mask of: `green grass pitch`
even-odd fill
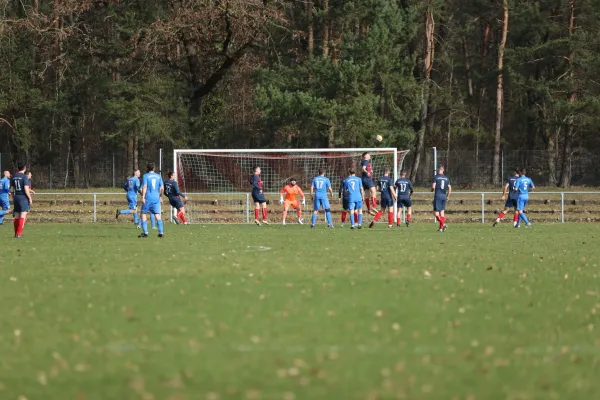
[[[600,399],[600,226],[594,224],[536,225],[531,229],[513,229],[510,222],[493,229],[488,225],[450,225],[447,233],[436,232],[433,223],[390,230],[383,224],[371,230],[327,229],[321,223],[316,230],[306,226],[166,225],[166,238],[138,239],[134,225],[74,225],[30,224],[21,240],[12,239],[12,224],[1,226],[2,248],[0,263],[0,399],[148,400],[241,399]]]

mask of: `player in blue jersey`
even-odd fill
[[[326,219],[328,224],[328,227],[333,228],[332,219],[328,195],[330,193],[333,198],[333,193],[330,180],[325,175],[325,170],[321,167],[318,171],[319,175],[313,178],[311,188],[311,194],[314,203],[311,227],[312,229],[316,224],[319,209],[322,207],[326,215]]]
[[[138,227],[141,227],[139,222],[138,215],[137,205],[138,201],[137,197],[140,190],[141,186],[139,178],[140,177],[140,173],[139,169],[136,169],[131,177],[127,178],[123,186],[123,189],[126,193],[126,197],[128,204],[128,209],[124,210],[116,210],[115,217],[117,220],[120,215],[126,214],[128,215],[133,214],[133,221]]]
[[[435,218],[439,223],[439,232],[445,232],[447,228],[446,222],[445,211],[447,201],[450,197],[452,190],[449,178],[444,174],[445,170],[444,166],[440,166],[432,184],[432,190],[434,193],[433,209]]]
[[[384,176],[380,177],[377,182],[377,189],[381,192],[380,209],[375,216],[372,222],[370,223],[369,228],[373,228],[376,222],[382,217],[383,213],[387,211],[388,215],[388,228],[393,228],[394,211],[395,197],[396,196],[393,187],[393,181],[390,176],[390,168],[385,168],[384,172]]]
[[[4,218],[10,208],[9,197],[11,185],[10,180],[11,176],[9,171],[4,171],[2,180],[0,178],[0,225],[3,224]]]
[[[348,192],[344,188],[344,183],[346,178],[343,177],[340,182],[340,185],[338,193],[340,199],[342,203],[341,223],[341,227],[345,227],[344,226],[349,210],[349,196]],[[359,215],[355,214],[355,223],[359,222],[358,221],[358,216]]]
[[[497,218],[493,224],[493,228],[499,223],[500,223],[504,216],[508,213],[510,209],[514,209],[513,222],[514,226],[518,224],[519,214],[517,211],[517,205],[518,193],[514,190],[517,181],[520,176],[520,170],[515,168],[513,176],[510,176],[504,186],[502,195],[501,199],[506,201],[504,210],[500,212]]]
[[[179,218],[181,221],[186,226],[188,223],[185,216],[185,211],[184,204],[187,202],[186,197],[183,193],[180,192],[177,181],[175,179],[175,172],[168,172],[167,175],[168,180],[164,184],[164,192],[168,199],[171,206],[177,210],[175,221],[176,224],[179,224]]]
[[[399,227],[401,223],[401,214],[400,210],[406,206],[406,223],[407,227],[409,226],[411,221],[412,207],[412,196],[414,189],[411,181],[407,178],[407,174],[406,170],[401,170],[401,177],[395,182],[394,187],[396,192],[397,200],[398,207],[399,209],[397,217],[397,226]]]
[[[352,168],[349,172],[349,177],[344,180],[344,189],[348,194],[349,203],[348,208],[350,212],[351,229],[355,228],[355,220],[354,216],[358,213],[358,229],[362,229],[362,222],[363,218],[362,209],[362,203],[364,199],[365,193],[362,180],[356,176],[356,171]]]
[[[514,191],[518,193],[517,204],[517,211],[519,215],[519,219],[525,222],[527,228],[531,226],[531,224],[528,219],[524,212],[523,212],[528,201],[529,197],[529,192],[535,189],[533,182],[530,178],[526,176],[526,170],[521,168],[520,175],[516,183]],[[515,228],[519,227],[520,223],[515,224]]]
[[[142,183],[142,219],[142,233],[138,236],[142,238],[148,237],[148,231],[147,214],[150,213],[155,215],[158,229],[158,237],[162,238],[164,236],[163,223],[161,216],[161,211],[162,195],[164,191],[164,184],[161,176],[154,171],[155,167],[154,163],[149,163],[147,166],[147,173],[143,176]]]
[[[267,217],[268,213],[267,208],[267,201],[264,194],[263,189],[263,183],[261,179],[261,167],[255,166],[253,175],[250,178],[250,183],[252,187],[252,195],[253,201],[255,205],[255,224],[260,226],[261,222],[259,220],[259,216],[261,208],[262,210],[262,223],[268,225]]]
[[[22,236],[23,230],[27,216],[30,210],[30,206],[32,203],[31,194],[29,189],[30,185],[29,180],[25,174],[26,164],[18,164],[18,172],[11,178],[11,187],[13,191],[14,208],[13,209],[15,238],[21,238]]]
[[[377,193],[375,185],[372,178],[372,169],[370,161],[371,158],[369,152],[362,153],[361,170],[362,181],[364,192],[369,191],[369,196],[366,200],[367,209],[368,213],[372,215],[376,215],[378,211],[376,207],[377,205],[376,197]]]

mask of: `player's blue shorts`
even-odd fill
[[[128,194],[126,197],[127,197],[128,206],[130,210],[133,210],[137,208],[137,204],[138,200],[137,198],[137,194],[133,195]]]
[[[362,200],[358,200],[360,201],[349,201],[348,206],[348,210],[357,210],[362,209]]]
[[[323,210],[328,210],[330,209],[330,205],[329,201],[327,197],[323,198],[315,197],[314,200],[314,206],[313,211],[318,211],[322,206]]]
[[[4,210],[8,210],[10,207],[10,205],[8,197],[6,198],[0,198],[0,209]]]
[[[375,185],[372,178],[368,177],[362,177],[362,181],[363,187],[365,190],[369,190],[374,187],[375,187]]]
[[[30,210],[30,206],[29,201],[27,197],[23,195],[15,195],[14,198],[14,206],[13,213],[29,212]]]
[[[386,208],[390,207],[390,208],[394,206],[394,203],[392,198],[388,196],[382,196],[380,200],[380,204],[379,205],[382,210]]]
[[[252,192],[252,196],[254,204],[255,203],[266,203],[266,199],[264,195],[264,193]]]
[[[410,198],[398,198],[398,202],[397,203],[399,208],[407,207],[412,207],[412,202]]]
[[[349,198],[345,197],[343,197],[342,200],[342,206],[344,210],[349,210]]]
[[[184,207],[183,201],[178,197],[174,196],[169,198],[169,202],[172,207],[178,209],[178,210]]]
[[[447,200],[446,198],[434,198],[433,205],[433,210],[437,212],[444,211],[445,211]]]
[[[147,202],[143,204],[142,209],[142,213],[145,214],[149,214],[147,213],[154,214],[161,214],[161,204],[159,201],[151,202],[145,201]]]
[[[528,202],[528,196],[519,196],[517,200],[517,210],[521,211],[524,210]]]
[[[517,208],[517,198],[511,198],[509,197],[506,202],[505,204],[505,208]]]

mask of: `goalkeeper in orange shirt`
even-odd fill
[[[290,206],[296,210],[297,210],[298,222],[299,224],[303,224],[302,215],[302,211],[296,195],[300,195],[302,199],[302,205],[305,206],[305,196],[299,186],[297,186],[295,178],[291,178],[288,183],[280,192],[280,204],[284,204],[284,208],[282,216],[282,224],[285,225],[286,223],[286,217]],[[285,194],[285,200],[283,199]]]

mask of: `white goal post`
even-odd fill
[[[408,151],[391,148],[323,148],[317,149],[179,149],[173,150],[173,164],[180,189],[188,198],[185,212],[190,223],[247,223],[254,220],[254,205],[250,196],[251,188],[249,180],[256,165],[262,168],[261,178],[266,196],[269,203],[269,218],[275,222],[280,222],[279,192],[291,177],[296,178],[298,184],[308,197],[305,211],[313,211],[309,196],[312,178],[317,175],[319,168],[324,168],[327,176],[331,181],[336,198],[340,181],[346,176],[350,167],[354,167],[360,177],[360,163],[363,153],[370,152],[374,181],[384,174],[384,168],[390,168],[394,181],[398,177],[405,157]],[[334,200],[331,207],[334,212],[341,208]]]

